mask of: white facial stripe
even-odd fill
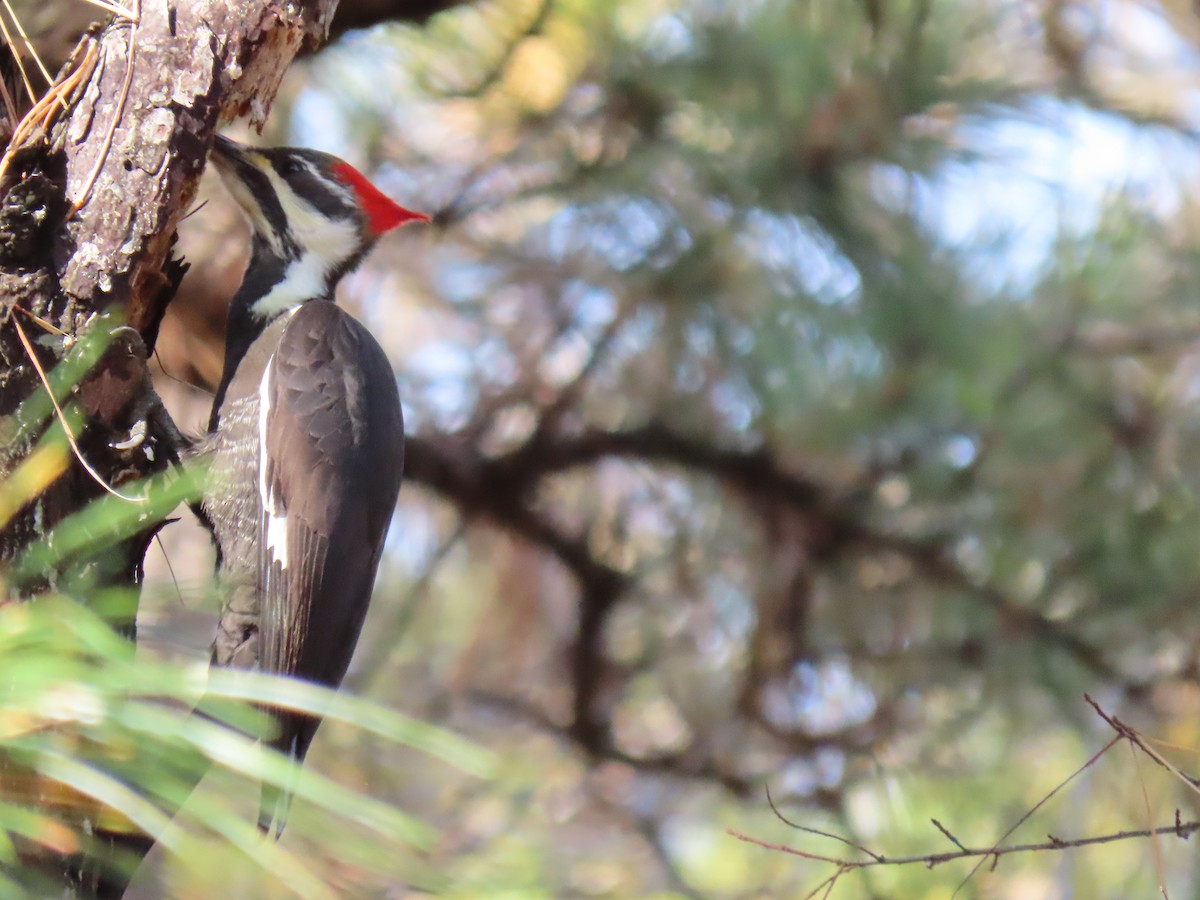
[[[360,203],[354,191],[350,186],[320,170],[317,166],[307,159],[300,159],[303,165],[312,176],[326,186],[330,191],[339,195],[351,206],[356,206]]]
[[[249,221],[254,232],[268,242],[274,256],[283,256],[283,249],[278,236],[269,222],[263,214],[261,208],[244,182],[233,173],[219,167],[218,171],[222,181],[230,192]]]
[[[252,309],[257,316],[268,319],[307,300],[324,295],[330,271],[354,254],[361,240],[356,223],[351,219],[332,220],[324,216],[296,194],[286,182],[268,165],[263,170],[278,198],[287,218],[292,235],[303,255],[289,263],[282,280],[255,303]],[[346,194],[348,189],[323,178],[326,183]]]
[[[357,227],[351,219],[330,220],[298,195],[275,171],[273,167],[267,166],[264,171],[282,206],[293,234],[302,248],[317,251],[329,256],[351,252],[358,241]],[[330,189],[344,197],[348,203],[357,204],[348,187],[324,176],[306,161],[301,160],[311,173]],[[326,246],[322,243],[341,238],[340,242],[333,247]],[[348,243],[349,250],[344,249]]]
[[[267,477],[267,437],[271,403],[270,383],[273,367],[273,356],[265,368],[259,387],[259,447],[258,474],[260,501],[267,519],[266,531],[264,538],[270,560],[279,562],[283,570],[288,568],[288,532],[286,511],[279,508],[278,500],[270,489]]]

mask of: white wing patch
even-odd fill
[[[265,367],[259,388],[259,445],[258,474],[260,501],[267,520],[264,538],[271,561],[278,561],[285,571],[288,566],[288,526],[286,510],[282,509],[268,482],[267,469],[267,435],[271,404],[270,382],[273,370],[273,355]]]

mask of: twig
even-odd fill
[[[197,213],[208,205],[210,199],[205,199],[187,211],[180,219],[181,222],[186,220]]]
[[[1195,778],[1186,774],[1146,743],[1141,734],[1114,716],[1107,714],[1089,695],[1085,694],[1084,698],[1104,721],[1118,733],[1119,738],[1127,739],[1183,782],[1192,792],[1200,794],[1200,788]]]
[[[802,900],[812,900],[820,891],[822,900],[826,900],[831,896],[832,892],[841,876],[852,870],[842,865],[833,875],[828,877],[821,882],[806,895]]]
[[[961,850],[967,849],[937,818],[931,818],[931,823],[952,843]]]
[[[1169,895],[1166,885],[1165,865],[1162,856],[1162,850],[1160,842],[1157,836],[1151,835],[1151,846],[1153,853],[1160,891],[1165,900],[1169,900]],[[1146,821],[1150,822],[1154,816],[1144,778],[1140,768],[1135,746],[1130,742],[1128,745],[1133,762],[1146,814]]]
[[[164,377],[188,389],[206,396],[211,399],[215,396],[215,392],[171,373],[166,367],[156,347],[152,352],[153,357]]]
[[[174,569],[165,546],[162,541],[160,534],[156,532],[154,535],[154,540],[158,546],[167,567],[177,595],[180,605],[184,605],[184,600],[181,588]]]
[[[996,841],[997,846],[1004,841],[1060,791],[1095,763],[1122,738],[1115,737],[1077,769],[1055,787],[1024,814]],[[977,863],[957,887],[952,895],[952,900],[970,880],[989,856],[985,855],[979,859]],[[992,856],[994,864],[999,858],[999,853]]]
[[[1017,853],[1065,850],[1157,836],[1173,835],[1185,839],[1200,830],[1200,821],[1189,822],[1133,831],[1125,831],[1068,840],[1052,837],[1040,842],[1008,845],[995,845],[985,848],[967,848],[957,851],[898,857],[882,857],[878,860],[850,860],[812,853],[784,844],[767,842],[733,829],[726,829],[726,833],[737,839],[766,849],[815,861],[836,865],[848,871],[881,866],[897,866],[921,864],[929,868],[960,859],[979,858],[983,861]]]
[[[790,820],[783,815],[776,805],[770,793],[769,787],[766,787],[766,795],[769,806],[776,816],[781,821],[795,829],[841,842],[869,856],[879,862],[883,862],[884,858],[861,845],[842,836],[801,825]]]
[[[1050,833],[1044,841],[1016,844],[1002,844],[1009,836],[1052,798],[1121,741],[1127,741],[1131,748],[1139,749],[1184,782],[1191,790],[1200,793],[1197,780],[1185,774],[1149,746],[1141,734],[1102,708],[1086,693],[1084,699],[1116,733],[1113,738],[1018,819],[995,844],[984,848],[967,847],[937,819],[931,819],[932,824],[957,847],[955,851],[895,857],[877,855],[844,838],[796,825],[783,817],[768,796],[771,807],[781,820],[806,832],[837,839],[871,856],[871,860],[855,860],[807,851],[784,844],[767,842],[732,829],[726,832],[739,840],[770,850],[836,866],[837,870],[819,883],[805,898],[828,897],[840,878],[846,873],[878,866],[897,866],[921,864],[929,868],[959,859],[973,859],[977,862],[955,890],[958,894],[984,863],[991,859],[993,869],[1002,856],[1019,853],[1068,850],[1128,840],[1149,838],[1153,845],[1159,876],[1159,893],[1169,899],[1161,858],[1160,837],[1171,835],[1185,840],[1200,830],[1200,821],[1183,822],[1180,811],[1176,808],[1173,824],[1067,840]],[[1149,812],[1149,800],[1143,784],[1143,799]]]

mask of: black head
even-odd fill
[[[270,322],[311,300],[331,300],[338,280],[355,266],[382,233],[410,221],[428,221],[428,217],[403,208],[385,196],[349,164],[329,154],[302,148],[249,148],[218,135],[211,156],[223,180],[249,221],[254,233],[252,257],[241,286],[231,303],[227,325],[225,364],[209,427],[216,427],[219,408],[231,379],[250,346]]]
[[[301,148],[247,148],[218,135],[212,158],[224,181],[254,229],[256,252],[267,254],[288,270],[286,280],[296,282],[286,293],[297,302],[311,296],[327,296],[337,280],[354,266],[382,233],[410,221],[429,221],[427,216],[403,208],[385,196],[348,163],[327,153]]]

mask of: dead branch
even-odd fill
[[[805,850],[786,844],[765,841],[734,829],[727,829],[727,833],[741,841],[769,850],[835,866],[837,870],[818,884],[806,897],[828,896],[841,877],[848,873],[873,867],[921,864],[929,868],[957,860],[972,859],[977,862],[960,883],[955,893],[961,890],[980,868],[990,860],[993,868],[1003,856],[1021,853],[1051,851],[1058,852],[1129,840],[1174,836],[1185,840],[1200,829],[1200,821],[1184,822],[1177,808],[1173,825],[1066,839],[1051,833],[1042,841],[1013,844],[1002,843],[1053,798],[1119,743],[1124,742],[1148,756],[1182,782],[1191,791],[1200,793],[1200,781],[1182,772],[1148,744],[1149,739],[1114,715],[1107,712],[1086,693],[1083,698],[1116,734],[1100,749],[1023,814],[993,845],[986,847],[969,847],[937,819],[930,820],[935,828],[955,846],[956,850],[901,856],[889,856],[872,850],[848,838],[795,823],[783,816],[768,793],[768,803],[781,821],[798,830],[846,844],[868,858],[856,859]]]
[[[727,833],[741,841],[759,846],[765,849],[837,866],[838,872],[822,883],[808,896],[813,896],[846,873],[872,867],[888,866],[923,865],[928,868],[961,859],[997,860],[1004,856],[1019,853],[1051,851],[1057,852],[1122,841],[1172,835],[1185,840],[1200,829],[1200,821],[1190,821],[1149,829],[1123,831],[1102,835],[1068,839],[1049,834],[1044,841],[979,848],[965,848],[954,851],[895,857],[872,854],[872,859],[854,860],[805,851],[785,844],[768,842],[732,829],[726,829]]]

